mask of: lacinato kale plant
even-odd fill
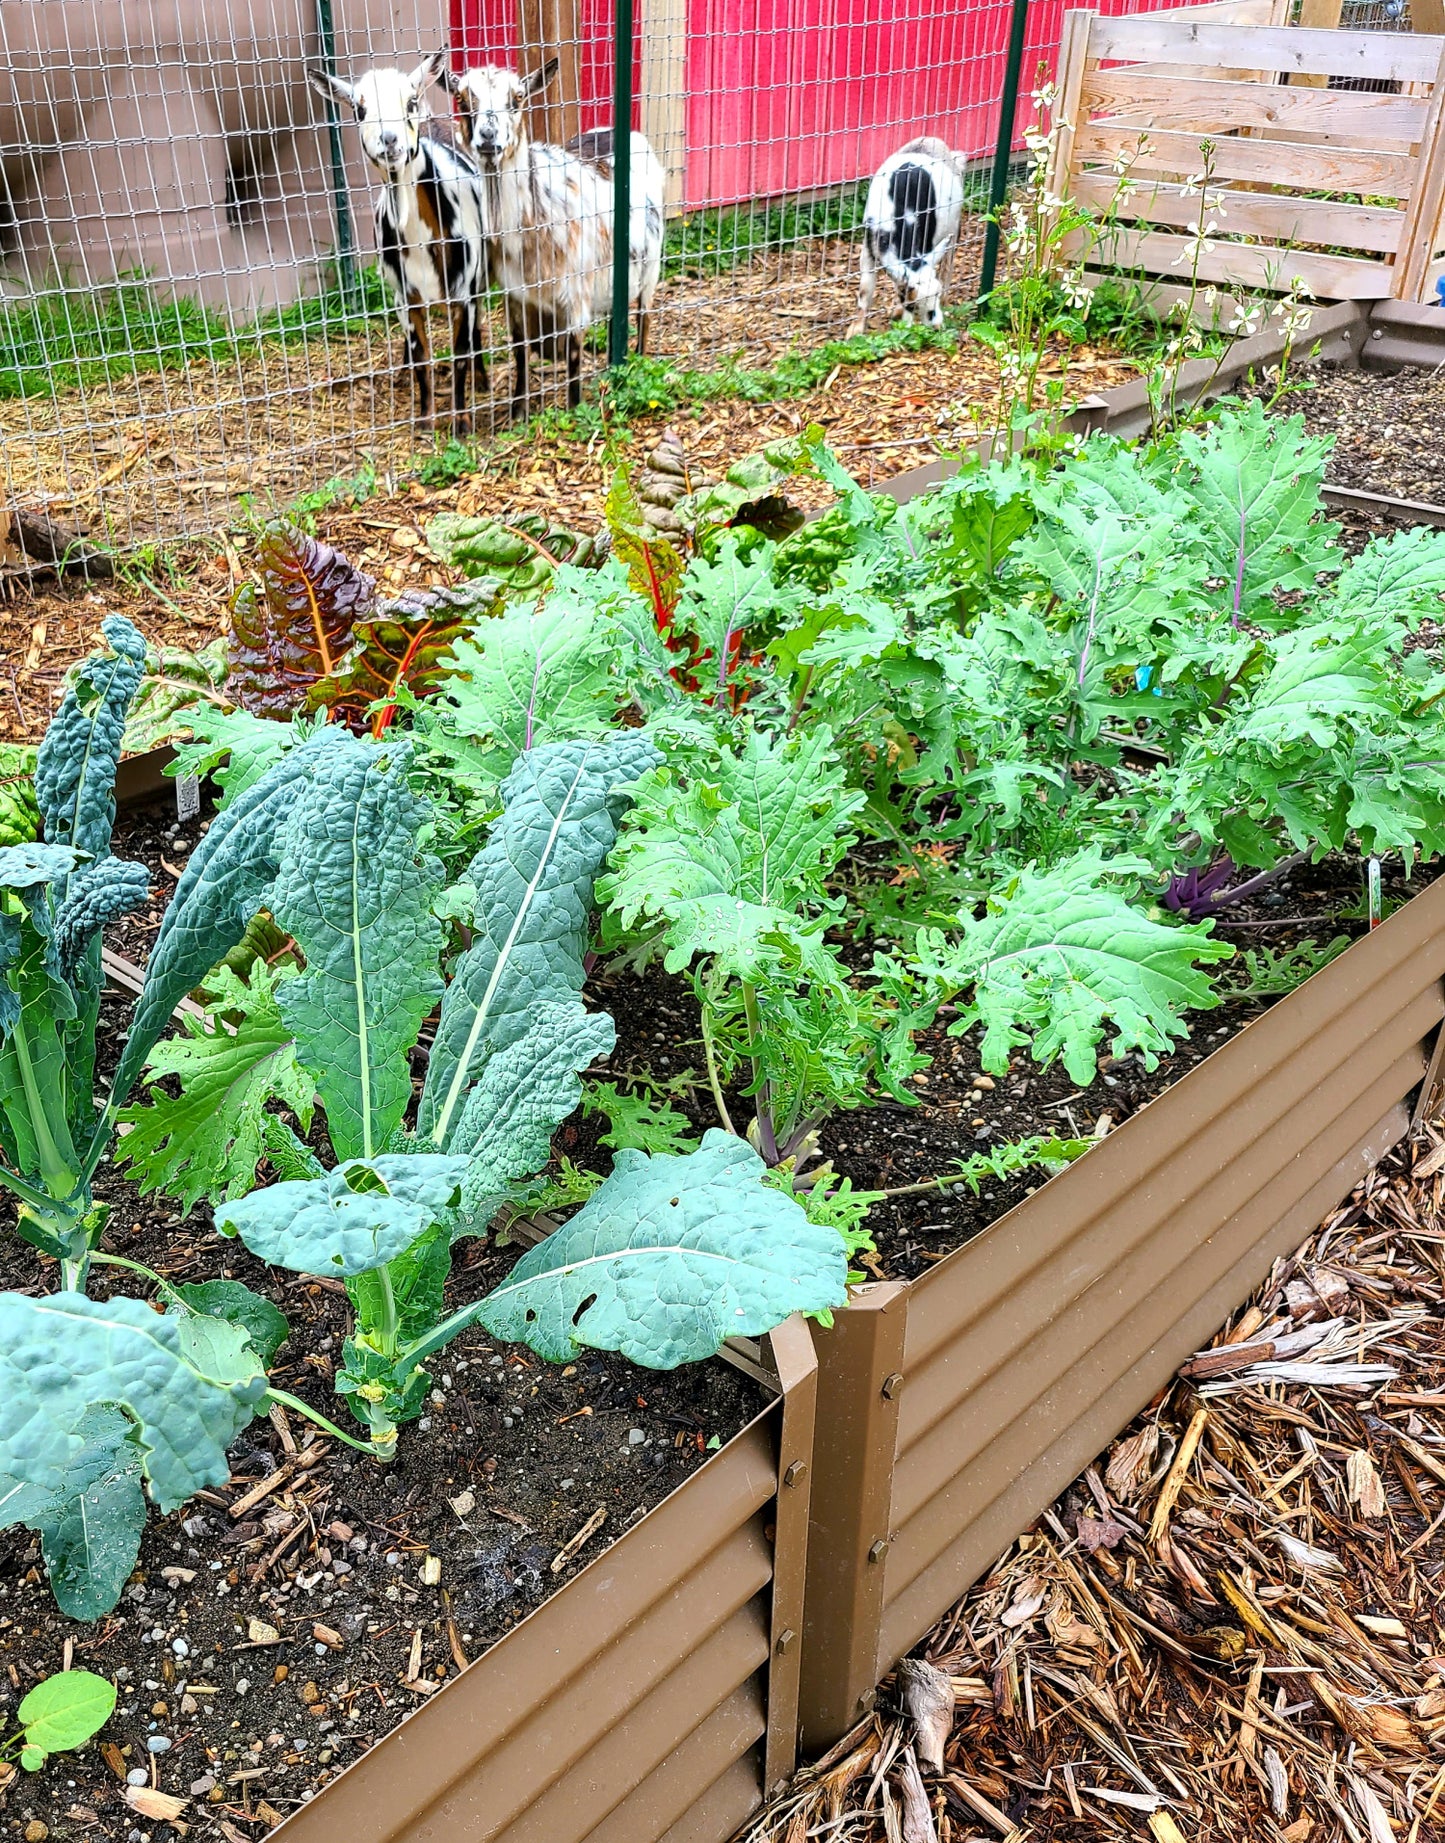
[[[224,1189],[216,1224],[271,1264],[344,1281],[355,1315],[335,1383],[382,1457],[393,1453],[398,1427],[419,1413],[429,1387],[425,1360],[472,1323],[559,1360],[590,1344],[658,1368],[711,1355],[728,1335],[759,1335],[795,1311],[821,1312],[844,1302],[845,1243],[762,1179],[763,1162],[740,1141],[715,1133],[684,1157],[620,1151],[612,1174],[583,1209],[524,1257],[488,1298],[446,1313],[443,1296],[457,1237],[484,1233],[503,1203],[525,1201],[557,1126],[581,1101],[580,1072],[613,1047],[613,1021],[582,1002],[594,883],[634,783],[660,759],[646,736],[623,730],[607,737],[537,744],[522,751],[501,785],[502,812],[460,886],[447,889],[442,864],[426,850],[431,814],[409,783],[411,743],[338,738],[277,836],[276,875],[260,901],[298,948],[303,969],[261,985],[238,1034],[192,1035],[185,1064],[161,1058],[155,1067],[182,1075],[180,1098],[160,1094],[131,1113],[136,1173],[154,1183]],[[303,1125],[315,1098],[335,1162],[327,1165],[268,1102],[285,1102]],[[441,1001],[421,1092],[414,1109],[411,1061],[423,1021]],[[258,1189],[237,1181],[262,1147],[283,1180]],[[466,947],[450,958],[441,912],[464,919]]]
[[[107,1216],[93,1200],[92,1179],[112,1140],[118,1110],[179,1001],[240,937],[275,867],[271,852],[275,831],[294,794],[331,743],[327,737],[305,745],[261,775],[232,809],[212,826],[189,860],[158,932],[109,1094],[95,1093],[95,1043],[102,991],[101,937],[105,925],[141,905],[150,893],[146,869],[111,855],[115,776],[128,707],[144,667],[145,645],[131,623],[115,616],[102,625],[108,648],[84,662],[39,748],[35,787],[45,835],[40,843],[0,848],[0,1185],[16,1196],[18,1233],[59,1262],[63,1287],[81,1288]]]

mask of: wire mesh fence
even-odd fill
[[[560,142],[611,126],[614,16],[605,0],[0,0],[0,446],[7,505],[44,514],[117,549],[218,530],[247,507],[283,506],[334,476],[395,472],[440,435],[419,420],[391,294],[377,269],[371,203],[381,183],[348,106],[329,107],[307,83],[307,68],[331,52],[344,81],[377,67],[412,68],[445,42],[453,71],[490,63],[528,71],[555,57],[558,75],[528,109],[532,137]],[[859,228],[867,179],[885,156],[921,133],[942,137],[970,170],[951,295],[966,300],[975,286],[989,154],[996,138],[1010,0],[638,0],[634,125],[646,134],[665,172],[665,254],[650,338],[653,351],[689,368],[766,364],[842,335],[856,311]],[[481,303],[480,342],[492,368],[489,388],[474,388],[477,440],[484,444],[510,416],[506,316],[494,292]],[[1030,6],[1024,88],[1058,45],[1062,0]],[[532,367],[533,402],[565,399],[564,367]],[[601,326],[589,338],[584,374],[606,363]],[[426,83],[423,108],[448,117],[446,88]],[[1113,0],[1105,11],[1147,10],[1147,0]]]

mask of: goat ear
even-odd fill
[[[310,85],[321,95],[331,100],[337,100],[354,107],[355,92],[353,87],[337,76],[318,65],[307,65],[306,74]]]
[[[553,80],[557,74],[560,63],[559,58],[552,57],[524,80],[524,91],[529,98],[540,94]]]
[[[422,62],[411,74],[410,80],[413,87],[419,94],[432,84],[444,81],[449,76],[449,53],[445,45]]]

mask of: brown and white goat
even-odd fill
[[[404,357],[412,372],[419,415],[430,420],[433,401],[427,310],[433,305],[447,305],[452,323],[453,423],[460,432],[470,428],[466,387],[473,368],[481,389],[488,385],[480,334],[479,300],[488,283],[488,254],[481,177],[473,160],[456,143],[447,124],[431,122],[423,99],[426,88],[443,77],[448,54],[441,50],[409,73],[385,67],[369,70],[350,83],[314,66],[307,72],[314,88],[352,108],[364,151],[384,182],[374,204],[379,262],[392,287],[405,337]]]
[[[569,405],[579,403],[582,344],[588,327],[611,312],[614,214],[610,137],[585,137],[575,150],[529,139],[524,119],[527,102],[542,91],[557,72],[555,58],[524,79],[512,71],[488,65],[449,79],[461,141],[482,174],[493,274],[506,302],[514,359],[513,415],[525,413],[529,352],[566,359]],[[652,303],[662,271],[665,175],[645,135],[631,133],[629,252],[629,301],[638,307],[638,350],[646,349]]]

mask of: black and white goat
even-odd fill
[[[963,198],[962,164],[958,156],[938,138],[924,135],[908,143],[882,163],[870,185],[865,206],[858,312],[849,329],[850,336],[863,332],[873,299],[879,267],[892,278],[898,290],[905,323],[917,318],[933,327],[942,324],[944,293],[959,232]]]
[[[494,280],[505,298],[514,358],[513,415],[521,415],[526,407],[529,353],[566,358],[569,405],[579,403],[582,343],[589,326],[611,313],[614,222],[610,135],[582,136],[571,149],[529,139],[524,120],[527,102],[546,88],[558,69],[554,58],[526,78],[494,65],[477,68],[450,80],[461,141],[482,174]],[[646,350],[652,304],[661,274],[664,221],[665,175],[646,137],[631,133],[629,252],[629,301],[638,307],[638,350]]]
[[[479,302],[488,280],[488,254],[481,177],[473,161],[456,143],[447,123],[430,121],[424,91],[445,74],[447,54],[441,50],[408,73],[386,67],[369,70],[350,83],[313,66],[308,73],[314,88],[352,108],[364,151],[384,182],[375,203],[378,256],[395,296],[405,338],[405,361],[412,370],[419,414],[430,420],[433,401],[427,310],[433,305],[446,304],[452,324],[453,420],[459,432],[468,430],[467,391],[469,375],[474,369],[480,389],[488,386],[480,335]]]

